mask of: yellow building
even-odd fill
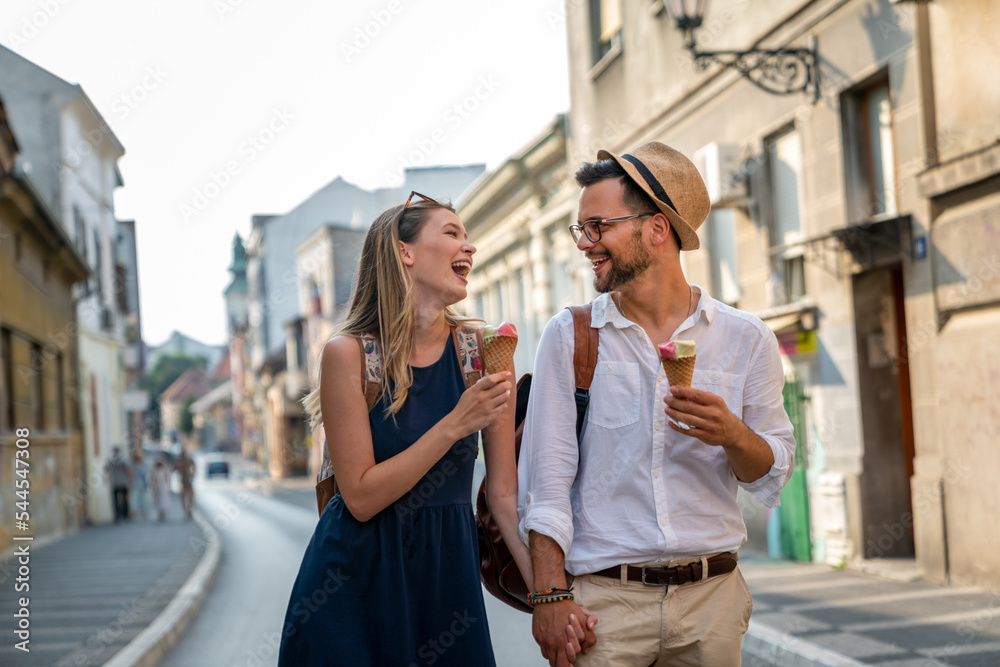
[[[81,525],[85,519],[84,502],[92,486],[100,483],[102,472],[84,470],[79,404],[77,398],[77,318],[72,286],[88,277],[86,266],[15,160],[17,147],[0,101],[0,476],[5,482],[0,489],[0,512],[12,519],[0,525],[0,552],[12,543],[13,533],[37,535],[58,533]],[[28,436],[26,476],[18,472],[25,469],[15,463],[16,444],[26,432]],[[21,533],[14,524],[15,513],[28,512],[29,529]],[[27,479],[27,487],[16,490],[14,480]]]

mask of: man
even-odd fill
[[[783,375],[775,335],[757,318],[724,305],[685,280],[678,253],[699,248],[696,231],[709,214],[710,202],[701,176],[685,155],[654,141],[620,157],[600,150],[597,163],[585,163],[575,175],[581,187],[578,224],[570,227],[579,247],[593,263],[598,298],[592,304],[591,326],[599,329],[600,340],[586,421],[579,445],[575,433],[574,331],[571,314],[565,310],[550,321],[540,340],[519,464],[520,530],[531,549],[535,590],[572,588],[573,598],[534,606],[533,633],[550,665],[665,665],[732,666],[740,663],[740,647],[753,604],[736,562],[736,553],[747,535],[736,499],[740,485],[770,508],[791,474],[795,440],[782,401]],[[671,339],[695,340],[697,357],[692,387],[670,387],[655,346]],[[600,619],[592,634],[573,633],[568,629],[586,616],[583,606]]]
[[[112,450],[112,456],[105,464],[104,469],[110,480],[113,495],[114,519],[115,523],[129,519],[129,511],[128,494],[131,483],[131,471],[127,461],[123,458],[120,446],[114,446]]]
[[[181,499],[184,512],[187,518],[192,517],[193,501],[193,483],[196,467],[194,462],[184,449],[182,448],[179,456],[173,468],[180,474],[182,485]]]

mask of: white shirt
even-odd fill
[[[746,541],[746,529],[736,498],[740,485],[768,507],[776,506],[780,491],[791,475],[795,446],[792,427],[783,406],[783,371],[774,334],[757,317],[721,304],[702,290],[697,307],[671,338],[695,340],[697,357],[692,386],[722,396],[731,411],[767,442],[775,456],[770,472],[750,484],[738,481],[723,449],[671,430],[664,409],[669,387],[655,346],[642,328],[623,317],[607,293],[593,301],[592,326],[600,329],[599,351],[582,438],[578,446],[575,431],[574,329],[571,312],[564,310],[549,321],[539,343],[519,461],[519,531],[526,544],[530,530],[552,537],[564,551],[566,571],[576,576],[624,563],[643,563],[736,550]]]

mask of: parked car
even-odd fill
[[[228,461],[223,458],[212,458],[207,461],[205,471],[206,477],[210,478],[216,475],[221,475],[228,478],[230,470]]]

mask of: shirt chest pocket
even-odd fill
[[[712,393],[723,398],[732,413],[742,419],[742,400],[743,388],[745,379],[743,375],[710,370],[695,370],[693,374],[692,383],[693,388]]]
[[[607,429],[616,429],[636,423],[639,419],[640,405],[640,385],[639,364],[634,362],[609,362],[598,362],[590,392],[590,400],[588,410],[588,423]]]

